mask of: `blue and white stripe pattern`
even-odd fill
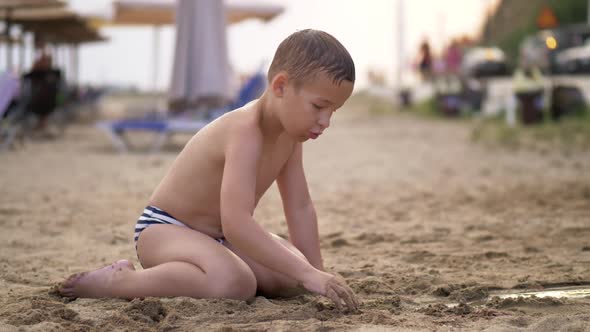
[[[172,224],[184,227],[188,227],[183,223],[179,221],[164,211],[156,207],[152,206],[147,206],[138,220],[135,227],[135,234],[134,239],[136,246],[140,234],[143,230],[152,225],[157,224]]]

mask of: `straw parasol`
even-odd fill
[[[118,0],[113,3],[113,16],[112,23],[118,25],[170,25],[175,24],[175,17],[176,1],[168,0]],[[253,18],[268,21],[272,19],[283,12],[283,7],[281,6],[253,2],[219,1],[224,3],[223,7],[225,12],[226,23],[230,24]]]
[[[0,9],[6,10],[22,8],[32,8],[53,7],[64,7],[66,4],[59,0],[0,0]]]
[[[100,35],[97,29],[90,24],[89,20],[64,7],[21,7],[12,9],[10,20],[12,24],[17,24],[25,31],[32,32],[37,40],[58,45],[69,45],[71,54],[70,58],[71,62],[71,76],[75,82],[79,72],[78,49],[78,45],[83,43],[103,41],[107,39]]]
[[[18,9],[23,10],[28,10],[38,8],[48,8],[52,7],[57,8],[66,6],[63,2],[58,0],[0,0],[0,11],[3,11],[3,15],[0,17],[5,23],[4,40],[7,44],[6,51],[6,64],[8,69],[12,67],[12,45],[10,33],[12,25],[12,20],[13,12]]]
[[[41,35],[44,41],[60,44],[77,44],[86,42],[101,41],[106,40],[98,33],[97,29],[91,26],[88,20],[73,12],[64,8],[38,8],[36,9],[25,10],[19,9],[14,11],[12,15],[12,22],[21,26],[26,30],[32,32],[36,35]]]

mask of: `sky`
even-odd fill
[[[372,69],[383,73],[389,86],[394,84],[399,61],[403,61],[407,72],[411,62],[415,59],[419,45],[423,39],[428,39],[436,51],[451,38],[460,35],[476,36],[480,31],[486,12],[497,0],[404,0],[404,16],[405,30],[403,51],[397,47],[398,24],[397,19],[397,0],[373,0],[355,1],[333,0],[243,0],[250,2],[258,2],[283,5],[285,10],[280,16],[267,23],[251,20],[229,26],[227,30],[228,47],[230,63],[236,72],[246,74],[254,72],[262,65],[268,65],[278,44],[291,33],[301,29],[310,28],[323,30],[335,36],[349,51],[355,62],[357,73],[357,88],[367,85],[367,72]],[[154,58],[153,53],[154,29],[147,27],[108,27],[101,30],[102,34],[110,40],[106,42],[88,44],[80,48],[80,82],[86,83],[136,86],[143,90],[153,88]],[[160,90],[166,90],[170,81],[174,48],[174,26],[160,28],[160,44],[156,88]],[[84,13],[108,13],[112,0],[68,0],[69,7]]]

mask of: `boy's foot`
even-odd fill
[[[58,286],[57,290],[60,295],[66,297],[80,297],[91,298],[112,297],[110,285],[123,273],[135,270],[134,265],[127,260],[120,260],[116,262],[100,269],[88,272],[83,272],[72,275]]]

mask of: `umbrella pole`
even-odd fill
[[[12,49],[11,44],[10,35],[12,16],[12,9],[8,7],[5,11],[5,21],[6,23],[4,29],[5,27],[6,47],[6,68],[9,72],[10,71],[12,66]]]
[[[396,94],[394,98],[395,101],[399,101],[401,97],[403,89],[403,72],[405,61],[405,51],[404,47],[405,43],[404,36],[405,38],[405,26],[404,22],[405,16],[404,9],[405,11],[404,0],[398,0],[397,5],[397,50],[393,53],[398,55],[398,59],[396,75]]]
[[[154,40],[153,47],[153,57],[152,88],[155,93],[157,91],[159,71],[159,60],[160,38],[160,25],[155,25],[153,29],[153,36]]]
[[[71,76],[72,84],[76,86],[78,85],[79,79],[79,69],[78,44],[72,44],[70,47],[70,58],[71,72]]]
[[[19,75],[23,73],[24,72],[25,62],[25,32],[21,30],[20,37],[19,53],[18,72]]]

